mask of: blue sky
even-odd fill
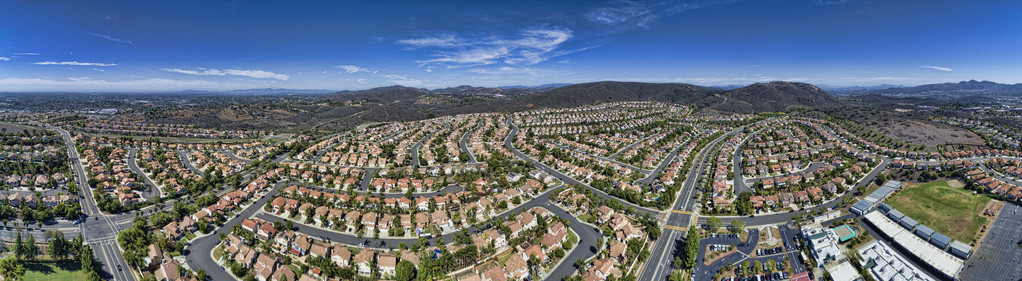
[[[0,1],[0,91],[172,91],[190,89],[213,90],[264,88],[328,89],[360,89],[398,84],[407,86],[433,88],[463,85],[489,86],[576,83],[606,80],[689,83],[701,85],[732,85],[781,80],[836,86],[891,84],[912,85],[977,79],[1008,83],[1022,83],[1022,1],[859,1],[855,0],[757,1],[330,1]]]

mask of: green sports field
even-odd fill
[[[982,227],[987,222],[987,218],[981,216],[982,211],[991,198],[981,194],[975,195],[970,191],[961,188],[959,182],[940,181],[921,184],[913,187],[906,187],[890,197],[885,202],[906,215],[931,228],[956,240],[969,244],[975,241],[976,235]]]
[[[85,280],[85,277],[78,262],[63,262],[59,263],[26,263],[26,272],[24,280],[29,281],[41,281],[45,280],[62,281],[78,281]]]

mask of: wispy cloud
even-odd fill
[[[590,9],[581,16],[588,21],[601,24],[609,29],[605,32],[615,33],[627,30],[640,29],[647,29],[658,19],[675,15],[688,11],[699,9],[711,6],[732,3],[739,0],[700,0],[679,2],[673,1],[639,1],[622,0]]]
[[[201,68],[197,70],[190,70],[174,68],[165,68],[161,70],[171,72],[184,74],[195,75],[204,75],[223,76],[227,74],[222,71],[214,69],[205,69]]]
[[[245,76],[253,78],[267,79],[270,78],[284,81],[288,80],[290,76],[286,74],[280,74],[267,71],[259,70],[243,70],[229,69],[224,71],[230,75]]]
[[[107,35],[97,33],[89,32],[84,32],[87,34],[97,37],[105,39],[111,41],[119,43],[132,45],[133,43],[131,40],[118,38]]]
[[[350,74],[355,73],[361,72],[365,72],[367,73],[371,71],[369,69],[353,65],[338,65],[336,67],[341,69]]]
[[[405,45],[413,49],[427,49],[432,51],[432,58],[414,61],[422,67],[438,65],[453,68],[467,67],[503,63],[517,66],[538,64],[551,58],[571,53],[559,50],[562,44],[573,37],[572,30],[559,27],[542,27],[522,30],[517,36],[510,38],[493,35],[460,37],[452,33],[443,34],[439,36],[399,40],[395,43]]]
[[[15,53],[12,55],[17,56],[37,56],[40,54],[36,53],[26,52],[24,53]]]
[[[0,61],[10,61],[10,58],[4,57],[0,57]]]
[[[63,62],[46,61],[42,62],[37,62],[33,64],[40,65],[53,65],[76,66],[100,66],[104,67],[113,66],[117,66],[117,64],[111,63],[101,63],[79,62],[75,61]]]
[[[191,70],[174,68],[165,68],[161,70],[175,73],[205,76],[223,76],[227,75],[242,76],[263,79],[275,79],[285,81],[291,77],[286,74],[281,74],[268,71],[260,70],[225,69],[224,70],[200,68],[195,70]]]
[[[396,41],[398,44],[407,45],[414,48],[431,47],[451,47],[464,46],[465,44],[455,37],[455,35],[451,33],[447,33],[433,37],[420,38],[412,39],[404,39]]]
[[[64,79],[28,78],[8,78],[0,79],[0,91],[73,91],[77,92],[84,91],[174,91],[187,89],[206,90],[226,90],[259,87],[278,87],[277,82],[269,81],[260,81],[241,83],[199,80],[148,79],[143,79],[116,81],[110,81],[85,77],[71,77]]]
[[[919,65],[919,67],[924,68],[941,71],[948,72],[950,72],[954,70],[951,68],[937,66],[933,66]]]
[[[607,25],[617,25],[625,23],[642,28],[649,28],[648,24],[658,18],[650,9],[643,5],[629,1],[623,1],[611,6],[601,7],[595,8],[587,12],[583,16],[590,21]]]
[[[480,74],[498,75],[499,74],[527,74],[532,76],[536,76],[538,72],[534,69],[525,67],[517,67],[503,66],[505,67],[487,68],[479,68],[468,70],[470,72]]]
[[[409,86],[413,87],[420,86],[424,83],[421,80],[409,78],[401,75],[392,74],[390,75],[383,75],[381,76],[389,80],[393,83],[404,86]]]

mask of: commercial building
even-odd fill
[[[962,242],[958,241],[954,241],[951,245],[950,250],[951,248],[951,253],[966,260],[970,256],[972,251],[972,247]]]
[[[895,223],[880,212],[874,211],[865,215],[866,221],[871,224],[879,230],[881,234],[892,239],[895,245],[902,248],[907,252],[912,254],[917,259],[927,266],[942,274],[942,278],[955,279],[964,267],[964,261],[931,244],[927,241],[923,239]]]
[[[894,280],[917,281],[933,281],[934,279],[927,275],[920,269],[911,264],[908,260],[886,244],[879,241],[873,241],[857,249],[861,256],[860,265],[867,270],[877,280]]]

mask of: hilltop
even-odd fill
[[[783,111],[793,107],[826,108],[841,106],[846,104],[815,85],[803,83],[776,81],[768,83],[757,83],[747,86],[730,90],[695,101],[696,105],[707,110],[740,113],[754,113]]]
[[[345,128],[368,122],[406,121],[464,113],[510,112],[542,108],[562,108],[621,101],[656,101],[685,104],[711,112],[757,113],[782,111],[794,107],[824,108],[845,104],[817,87],[809,84],[785,82],[759,83],[727,91],[716,88],[677,83],[651,83],[604,81],[547,88],[543,87],[527,88],[497,88],[462,86],[432,90],[399,86],[393,86],[354,91],[343,91],[325,95],[318,100],[263,104],[239,105],[191,110],[185,114],[171,114],[163,122],[186,123],[227,128],[266,129],[334,129]]]

